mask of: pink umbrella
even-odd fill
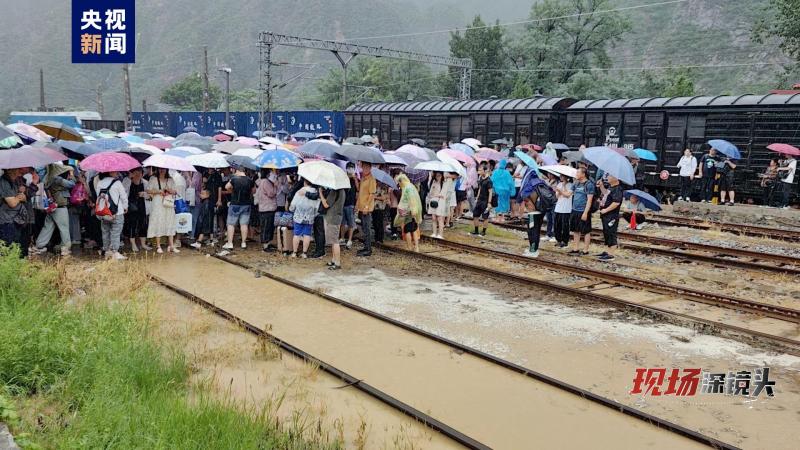
[[[213,139],[218,142],[223,142],[232,140],[231,136],[226,135],[228,134],[223,134],[221,133],[216,135],[215,136],[214,134]]]
[[[108,172],[129,171],[140,166],[139,162],[128,154],[112,152],[103,152],[91,155],[83,160],[80,164],[80,168],[84,170],[93,170],[99,172]]]
[[[462,152],[455,150],[449,149],[440,150],[437,154],[443,152],[454,159],[455,159],[468,165],[469,166],[476,165],[476,161],[471,157]]]
[[[766,148],[773,151],[784,154],[789,155],[800,156],[800,149],[797,148],[788,144],[778,143],[774,143],[767,146]]]
[[[149,166],[161,168],[172,169],[180,171],[189,171],[194,172],[196,170],[189,162],[182,158],[165,154],[157,154],[150,157],[143,161],[142,166]]]
[[[406,153],[424,161],[430,160],[429,154],[421,147],[415,145],[407,144],[397,149],[395,153]]]
[[[487,148],[481,148],[475,155],[476,159],[481,158],[484,160],[490,160],[499,161],[506,158],[502,153],[493,149]]]
[[[143,143],[153,146],[162,150],[166,150],[172,148],[172,146],[170,142],[162,139],[154,139],[150,140],[147,140]]]
[[[259,144],[258,140],[255,139],[250,137],[240,137],[236,139],[236,141],[242,144],[250,146],[258,146]]]
[[[52,149],[45,147],[33,147],[28,145],[18,148],[0,151],[0,169],[9,169],[29,167],[41,167],[49,164],[68,159],[68,157],[61,153]]]
[[[31,125],[24,123],[13,123],[6,126],[17,134],[30,140],[50,142],[53,141],[51,137],[43,131]]]

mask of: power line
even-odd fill
[[[669,0],[661,2],[608,9],[589,12],[585,12],[566,15],[504,23],[500,24],[471,27],[456,28],[410,33],[364,37],[359,37],[344,39],[344,42],[353,41],[418,36],[436,34],[457,32],[471,30],[491,28],[496,26],[503,27],[525,24],[537,23],[550,20],[554,20],[604,14],[615,12],[632,10],[687,2],[691,0]]]
[[[577,72],[586,71],[632,71],[679,69],[723,68],[742,67],[781,65],[780,63],[772,62],[758,62],[754,63],[732,63],[728,64],[690,65],[656,66],[644,67],[628,67],[606,68],[560,68],[538,69],[473,69],[473,71],[486,72],[556,72],[573,71]]]

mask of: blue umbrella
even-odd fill
[[[303,161],[297,155],[289,151],[280,149],[276,150],[266,150],[254,159],[254,164],[260,168],[283,169],[296,167]]]
[[[311,139],[315,138],[316,134],[309,132],[298,132],[293,135],[294,138],[299,139]]]
[[[129,143],[123,139],[117,138],[107,138],[105,139],[99,139],[92,142],[93,145],[104,150],[118,150],[130,147],[129,146]]]
[[[633,195],[637,196],[642,203],[649,209],[655,211],[659,211],[662,209],[658,201],[651,195],[643,191],[634,189],[632,190],[628,190],[624,192],[624,196],[626,199]]]
[[[741,159],[741,154],[737,147],[733,144],[727,141],[719,139],[709,140],[708,143],[709,145],[725,155],[732,159]]]
[[[336,151],[340,148],[331,143],[323,141],[315,141],[313,142],[308,142],[304,144],[297,149],[298,152],[304,155],[313,155],[325,158],[337,158]]]
[[[454,143],[448,148],[464,153],[469,156],[474,156],[475,152],[473,148],[466,144],[460,143]]]
[[[377,181],[388,186],[393,190],[398,188],[397,184],[394,180],[389,174],[382,170],[378,169],[372,169],[371,173]]]
[[[600,169],[620,180],[620,181],[629,185],[635,185],[635,172],[630,162],[626,157],[607,147],[592,147],[584,150],[583,153],[584,158]]]
[[[66,154],[74,159],[83,159],[81,158],[106,151],[108,151],[88,143],[82,143],[71,141],[60,140],[56,143],[64,150]]]
[[[537,175],[537,176],[541,178],[541,173],[538,165],[534,159],[529,156],[525,153],[520,151],[514,151],[514,155],[521,160],[525,164],[533,169]]]
[[[130,143],[144,143],[144,139],[138,136],[132,135],[128,135],[122,138],[122,139]]]
[[[657,161],[657,157],[655,153],[649,150],[641,148],[636,148],[635,150],[634,148],[634,152],[639,158],[639,159],[651,161]]]

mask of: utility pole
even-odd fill
[[[40,111],[46,111],[44,80],[43,69],[40,69]]]
[[[204,56],[204,66],[203,81],[204,85],[203,92],[203,123],[201,127],[205,126],[206,115],[207,115],[209,108],[209,76],[208,61],[207,46],[203,46]]]
[[[226,82],[225,95],[225,128],[230,130],[230,80],[231,68],[229,67],[218,68],[218,70],[225,73]]]
[[[123,80],[124,98],[125,116],[124,121],[125,131],[129,130],[132,124],[132,104],[131,100],[130,79],[130,69],[129,64],[123,64]]]
[[[142,99],[142,113],[143,111],[142,123],[140,128],[142,131],[146,130],[150,130],[150,124],[149,119],[147,113],[147,101],[146,99]]]
[[[259,130],[262,136],[264,132],[272,127],[272,74],[271,70],[272,64],[272,43],[264,43],[259,46],[260,52],[259,66],[261,75],[259,79],[259,86],[260,90],[259,101],[260,106],[259,123]]]
[[[343,69],[343,75],[342,98],[342,109],[346,109],[348,105],[347,102],[347,66],[358,53],[353,53],[346,59],[341,57],[338,51],[331,51],[334,55],[339,61]]]

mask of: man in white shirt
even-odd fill
[[[779,165],[778,172],[778,176],[782,183],[782,207],[788,209],[790,197],[797,167],[797,161],[792,155],[787,155],[785,160]]]

